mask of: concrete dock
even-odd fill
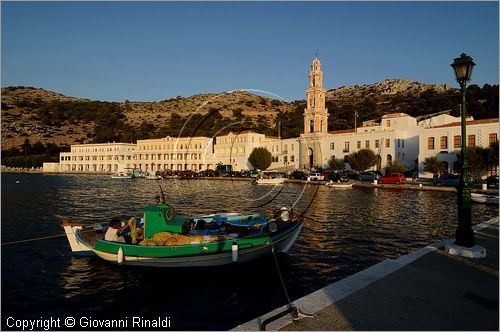
[[[451,239],[431,245],[394,260],[387,260],[321,289],[293,302],[302,312],[314,315],[310,318],[302,318],[295,322],[289,314],[267,325],[266,330],[486,330],[499,331],[499,278],[498,273],[499,255],[499,240],[498,217],[474,227],[476,234],[476,244],[485,247],[487,251],[486,257],[481,259],[464,258],[447,254],[444,250],[445,244],[455,242]],[[259,330],[262,321],[288,308],[284,306],[237,327],[234,330]]]

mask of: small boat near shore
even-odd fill
[[[260,214],[221,213],[198,216],[187,216],[177,215],[169,204],[149,204],[144,210],[143,217],[129,219],[129,235],[132,241],[125,243],[104,240],[104,234],[108,228],[106,222],[89,225],[62,223],[73,253],[81,255],[94,255],[115,264],[163,267],[190,267],[215,266],[248,261],[276,252],[286,252],[292,246],[299,234],[302,227],[302,215],[284,207],[273,212],[273,217],[269,219]]]
[[[283,184],[286,180],[286,178],[261,178],[254,181],[258,184],[263,184],[274,185]]]
[[[336,182],[330,181],[325,184],[325,185],[332,188],[341,189],[352,189],[352,183],[348,183]]]
[[[497,196],[479,193],[471,193],[471,199],[472,201],[477,203],[492,204],[499,205],[499,197]]]
[[[112,175],[111,176],[112,179],[132,179],[133,177],[133,176],[124,172],[119,172]]]
[[[162,179],[162,176],[161,175],[157,175],[155,171],[151,171],[145,175],[145,179],[152,180],[157,180]]]
[[[278,173],[270,171],[260,171],[254,183],[259,184],[272,185],[276,185],[283,184],[287,179],[285,175],[281,173]]]

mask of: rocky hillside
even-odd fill
[[[59,146],[80,143],[105,142],[114,140],[128,142],[140,139],[178,135],[180,128],[187,124],[182,135],[190,134],[211,136],[214,132],[236,130],[249,127],[269,135],[276,135],[276,124],[279,119],[282,123],[284,137],[297,137],[303,128],[302,115],[306,101],[300,100],[286,103],[242,91],[217,94],[204,94],[173,98],[156,102],[136,102],[110,103],[65,96],[58,93],[30,87],[5,87],[1,91],[2,150],[20,147],[28,138],[32,145],[39,141],[44,144],[51,143]],[[327,106],[330,112],[329,130],[352,128],[354,124],[354,111],[358,112],[358,121],[375,119],[392,112],[402,112],[416,116],[447,110],[458,111],[460,102],[457,89],[447,85],[430,85],[404,80],[393,79],[369,85],[342,87],[327,91]],[[473,85],[469,87],[470,111],[476,118],[498,117],[498,86],[486,85],[482,88]]]
[[[121,104],[128,122],[134,125],[139,125],[144,122],[156,123],[156,119],[168,118],[173,112],[182,117],[187,117],[193,114],[207,114],[215,109],[220,110],[222,117],[233,118],[233,111],[240,110],[243,116],[253,118],[260,115],[265,117],[270,121],[274,120],[278,112],[286,112],[291,109],[290,105],[284,104],[279,101],[259,96],[243,91],[238,91],[230,93],[210,94],[201,94],[183,98],[179,97],[157,102],[128,102]]]
[[[89,105],[99,103],[85,99],[64,96],[58,93],[30,87],[8,87],[2,89],[2,150],[21,146],[27,138],[33,143],[39,141],[45,144],[49,142],[59,145],[68,145],[78,143],[90,143],[95,141],[96,120],[87,118],[83,119],[71,115],[71,111],[65,109],[55,114],[54,107],[68,106],[81,109],[83,103]],[[192,115],[205,116],[216,111],[224,118],[228,120],[243,120],[256,126],[263,125],[272,127],[278,113],[291,111],[293,107],[289,104],[256,95],[243,91],[238,91],[230,93],[193,95],[185,98],[179,97],[156,102],[139,102],[107,103],[116,107],[116,112],[121,113],[120,118],[126,126],[127,130],[140,130],[146,128],[152,133],[151,137],[158,137],[153,134],[162,128],[168,128],[172,116],[186,120]],[[94,106],[97,120],[99,108],[105,106],[103,102]],[[69,116],[62,116],[58,113],[65,113]],[[60,121],[52,121],[57,117]]]
[[[430,85],[408,80],[394,79],[387,79],[382,82],[373,84],[360,86],[357,85],[353,86],[345,86],[329,90],[326,97],[335,101],[341,98],[349,97],[382,96],[392,96],[400,94],[408,94],[416,96],[421,93],[426,91],[433,90],[436,92],[441,93],[454,90],[454,88],[447,84],[436,84]]]

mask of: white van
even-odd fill
[[[307,181],[320,181],[324,180],[324,176],[320,173],[310,173],[307,178]]]

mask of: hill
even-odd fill
[[[130,102],[116,103],[97,101],[65,96],[58,93],[30,87],[8,87],[2,89],[2,150],[19,147],[28,139],[32,142],[53,143],[57,145],[113,141],[128,141],[179,134],[179,130],[187,123],[182,135],[190,135],[196,127],[196,135],[211,136],[215,127],[206,125],[217,120],[218,125],[229,125],[239,121],[257,130],[263,129],[269,131],[279,113],[288,112],[292,109],[291,105],[243,91],[215,94],[201,94],[183,98],[179,97],[156,102]],[[201,120],[208,124],[200,125]]]

